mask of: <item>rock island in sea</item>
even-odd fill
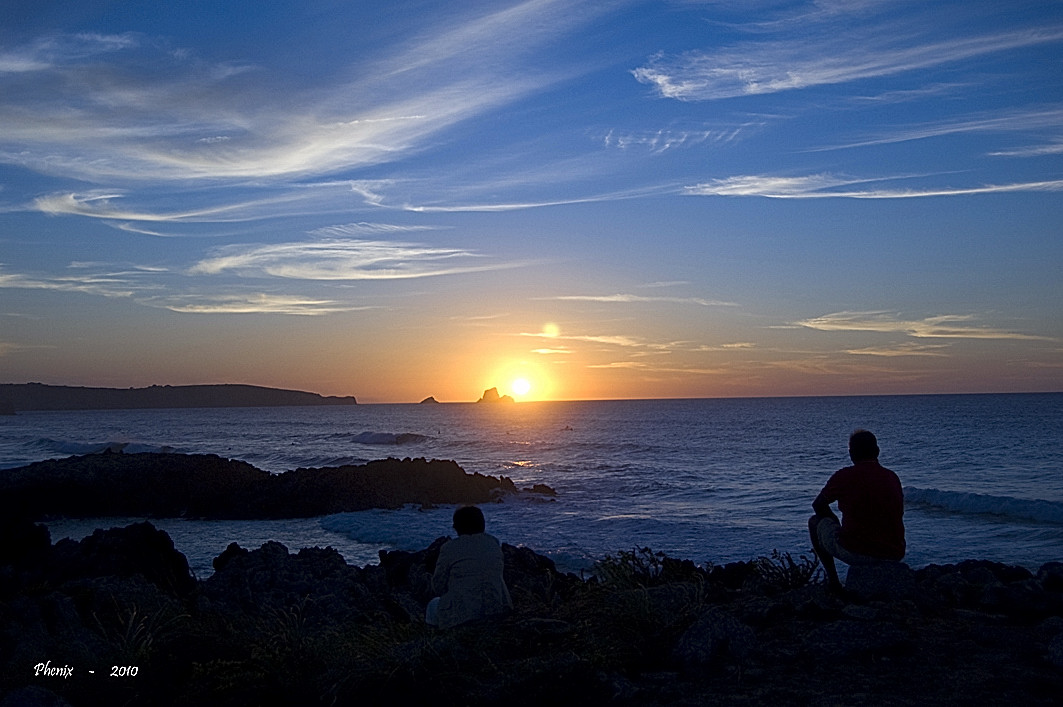
[[[496,387],[486,389],[481,397],[477,402],[480,403],[511,403],[515,402],[514,397],[507,395],[500,395]]]
[[[814,559],[771,553],[746,562],[703,566],[637,548],[600,559],[588,576],[560,573],[549,559],[504,537],[505,579],[515,602],[511,615],[439,632],[422,621],[441,538],[419,552],[381,551],[378,564],[351,566],[334,549],[306,548],[295,553],[273,541],[251,550],[233,543],[214,560],[214,575],[198,580],[166,533],[145,522],[52,543],[46,526],[32,523],[33,506],[8,504],[0,520],[0,704],[116,705],[375,704],[495,705],[586,704],[644,705],[753,704],[1058,704],[1063,691],[1063,562],[1047,563],[1037,571],[977,560],[916,569],[904,591],[884,598],[859,597],[840,600],[825,590]],[[113,453],[54,467],[71,476],[77,464],[112,464]],[[389,460],[393,469],[438,462]],[[228,468],[225,460],[196,458],[192,461]],[[493,493],[500,480],[474,482]],[[175,455],[159,455],[153,462],[179,463]],[[234,478],[260,478],[241,466]],[[124,678],[110,678],[111,670],[125,668]],[[461,468],[449,461],[446,476]]]

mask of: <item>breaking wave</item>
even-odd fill
[[[87,442],[76,442],[43,438],[34,443],[36,447],[49,453],[69,456],[101,453],[107,451],[113,452],[136,453],[146,452],[169,453],[176,452],[175,448],[167,445],[157,445],[123,441]]]
[[[1041,499],[1028,499],[963,492],[908,487],[903,490],[906,504],[920,505],[961,514],[990,514],[1009,518],[1063,525],[1063,503]]]

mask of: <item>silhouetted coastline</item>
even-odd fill
[[[125,389],[47,385],[39,383],[0,384],[0,409],[11,411],[41,411],[127,409],[297,406],[334,405],[355,405],[358,401],[352,396],[324,396],[309,392],[236,384],[173,386],[157,386]]]

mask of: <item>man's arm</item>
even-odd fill
[[[822,517],[831,517],[838,521],[837,515],[833,511],[830,505],[832,501],[826,494],[824,489],[816,498],[813,502],[812,506],[817,516]]]
[[[452,562],[449,556],[449,552],[444,552],[449,541],[441,546],[435,569],[432,576],[431,584],[434,592],[439,595],[446,593],[449,581],[450,569]]]

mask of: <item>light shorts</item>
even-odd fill
[[[841,527],[837,520],[828,516],[820,518],[816,526],[816,531],[820,545],[830,555],[850,565],[857,564],[872,564],[882,561],[871,557],[849,551],[838,541]]]
[[[436,597],[431,599],[426,608],[426,613],[425,620],[427,625],[437,627],[439,626],[439,619],[438,612],[440,601],[440,597]]]

